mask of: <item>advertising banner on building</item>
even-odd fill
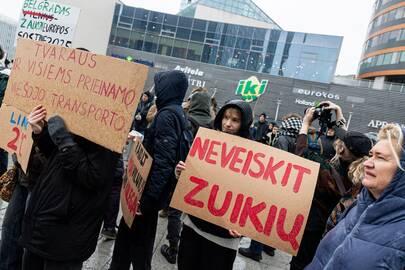
[[[80,9],[75,7],[45,0],[40,1],[24,0],[23,6],[18,24],[17,33],[17,38],[19,37],[31,39],[37,41],[43,41],[50,44],[59,45],[63,47],[71,47],[74,36],[75,29],[80,15]]]
[[[140,199],[146,183],[152,164],[153,160],[149,153],[145,150],[139,137],[137,137],[132,145],[131,152],[129,157],[128,164],[121,191],[121,207],[124,219],[129,228],[131,227],[134,219],[136,215],[138,208],[138,203]]]
[[[263,243],[284,251],[293,255],[297,254],[307,220],[316,184],[319,168],[319,164],[278,149],[225,133],[207,129],[200,127],[186,161],[186,169],[181,175],[171,202],[171,206],[192,215],[225,228],[235,230],[241,234]]]
[[[28,113],[36,106],[42,104],[47,110],[47,118],[56,114],[60,115],[65,121],[70,131],[116,152],[121,153],[126,140],[132,122],[133,114],[139,101],[140,96],[143,90],[148,71],[146,66],[88,52],[51,45],[41,42],[37,42],[27,39],[19,39],[12,72],[7,87],[4,102]]]
[[[30,155],[32,148],[33,144],[32,135],[32,130],[28,122],[28,115],[24,112],[6,104],[2,104],[0,108],[0,147],[6,151],[11,154],[15,153],[17,157],[19,163],[24,172],[26,172]]]

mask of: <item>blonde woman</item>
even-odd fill
[[[404,140],[403,139],[405,130],[394,124],[388,124],[379,131],[379,141],[370,152],[370,158],[364,162],[364,176],[362,183],[364,187],[361,192],[358,199],[349,210],[345,212],[344,217],[333,230],[329,232],[321,242],[312,263],[305,269],[405,269],[405,174],[404,170],[405,164]]]

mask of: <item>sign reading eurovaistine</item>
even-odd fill
[[[48,43],[65,47],[71,47],[77,22],[79,18],[80,9],[72,6],[57,3],[45,0],[24,0],[23,6],[18,24],[17,37],[28,38],[37,41],[43,41]]]

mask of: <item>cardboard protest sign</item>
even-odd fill
[[[319,164],[278,149],[232,135],[200,127],[186,161],[186,169],[181,175],[171,202],[171,206],[187,213],[228,229],[232,229],[253,239],[289,253],[293,255],[297,254],[309,213],[319,169]]]
[[[7,106],[6,104],[3,104],[0,109],[0,147],[6,151],[11,154],[15,153],[23,171],[26,172],[31,151],[32,150],[33,142],[31,134],[32,134],[32,130],[28,122],[28,115],[25,113],[11,106]]]
[[[37,41],[43,41],[50,44],[59,45],[65,47],[71,47],[74,36],[75,29],[77,24],[80,12],[80,9],[75,7],[49,1],[48,0],[42,1],[24,0],[23,6],[18,24],[17,33],[17,37],[28,38]]]
[[[137,211],[138,209],[138,202],[141,197],[144,188],[152,165],[153,159],[148,153],[143,146],[140,138],[136,138],[134,143],[132,146],[125,177],[124,180],[121,191],[121,207],[123,214],[124,219],[127,225],[131,227]]]
[[[122,60],[78,50],[71,49],[25,39],[19,39],[12,72],[7,87],[4,102],[28,113],[37,105],[42,104],[47,110],[47,118],[56,114],[60,115],[65,121],[70,131],[116,152],[121,153],[127,137],[132,121],[132,117],[137,105],[147,77],[148,68],[144,65],[132,63]]]

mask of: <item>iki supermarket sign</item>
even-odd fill
[[[236,95],[241,95],[243,100],[247,102],[251,102],[255,100],[260,96],[265,93],[268,84],[268,80],[262,80],[260,83],[256,76],[252,76],[246,80],[240,80],[238,86],[236,90]]]

